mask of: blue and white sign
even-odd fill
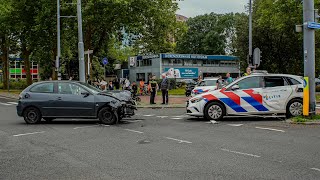
[[[105,65],[109,64],[108,63],[108,59],[106,57],[102,59],[102,63]]]
[[[320,23],[312,22],[308,22],[308,28],[313,29],[320,29]]]
[[[165,72],[167,76],[169,78],[198,78],[198,68],[165,68],[164,70],[164,74]]]

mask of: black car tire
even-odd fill
[[[102,124],[111,125],[115,124],[117,120],[117,118],[113,112],[111,111],[109,107],[106,107],[102,108],[99,112],[98,117],[100,121]]]
[[[303,109],[303,100],[299,99],[292,99],[294,100],[290,100],[287,105],[286,110],[286,117],[288,118],[296,116],[302,115]]]
[[[36,124],[40,122],[42,117],[41,113],[38,108],[33,107],[30,107],[25,110],[24,111],[23,115],[24,119],[27,124]]]
[[[56,118],[42,118],[47,122],[51,122]]]
[[[205,106],[204,114],[206,119],[209,120],[220,120],[225,116],[226,112],[225,108],[221,103],[217,102],[211,102]],[[209,111],[214,111],[212,112]]]

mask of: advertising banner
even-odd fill
[[[169,78],[184,78],[193,79],[198,78],[198,68],[166,68],[165,67],[164,72],[167,76]]]

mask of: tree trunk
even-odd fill
[[[1,50],[3,54],[2,57],[3,67],[2,71],[3,69],[3,89],[8,89],[9,80],[8,67],[9,69],[8,58],[8,47],[5,45],[8,43],[5,43],[7,40],[5,36],[2,37],[2,42],[3,42],[1,46]]]
[[[27,49],[25,45],[23,43],[22,45],[22,57],[24,61],[24,69],[26,73],[26,77],[27,85],[31,85],[32,84],[32,80],[30,68],[30,59],[29,59],[31,52],[28,50]]]

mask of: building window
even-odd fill
[[[143,61],[142,66],[152,66],[152,59],[143,59],[145,60],[141,60]]]
[[[137,73],[136,76],[136,81],[140,81],[141,80],[145,81],[145,73]]]

